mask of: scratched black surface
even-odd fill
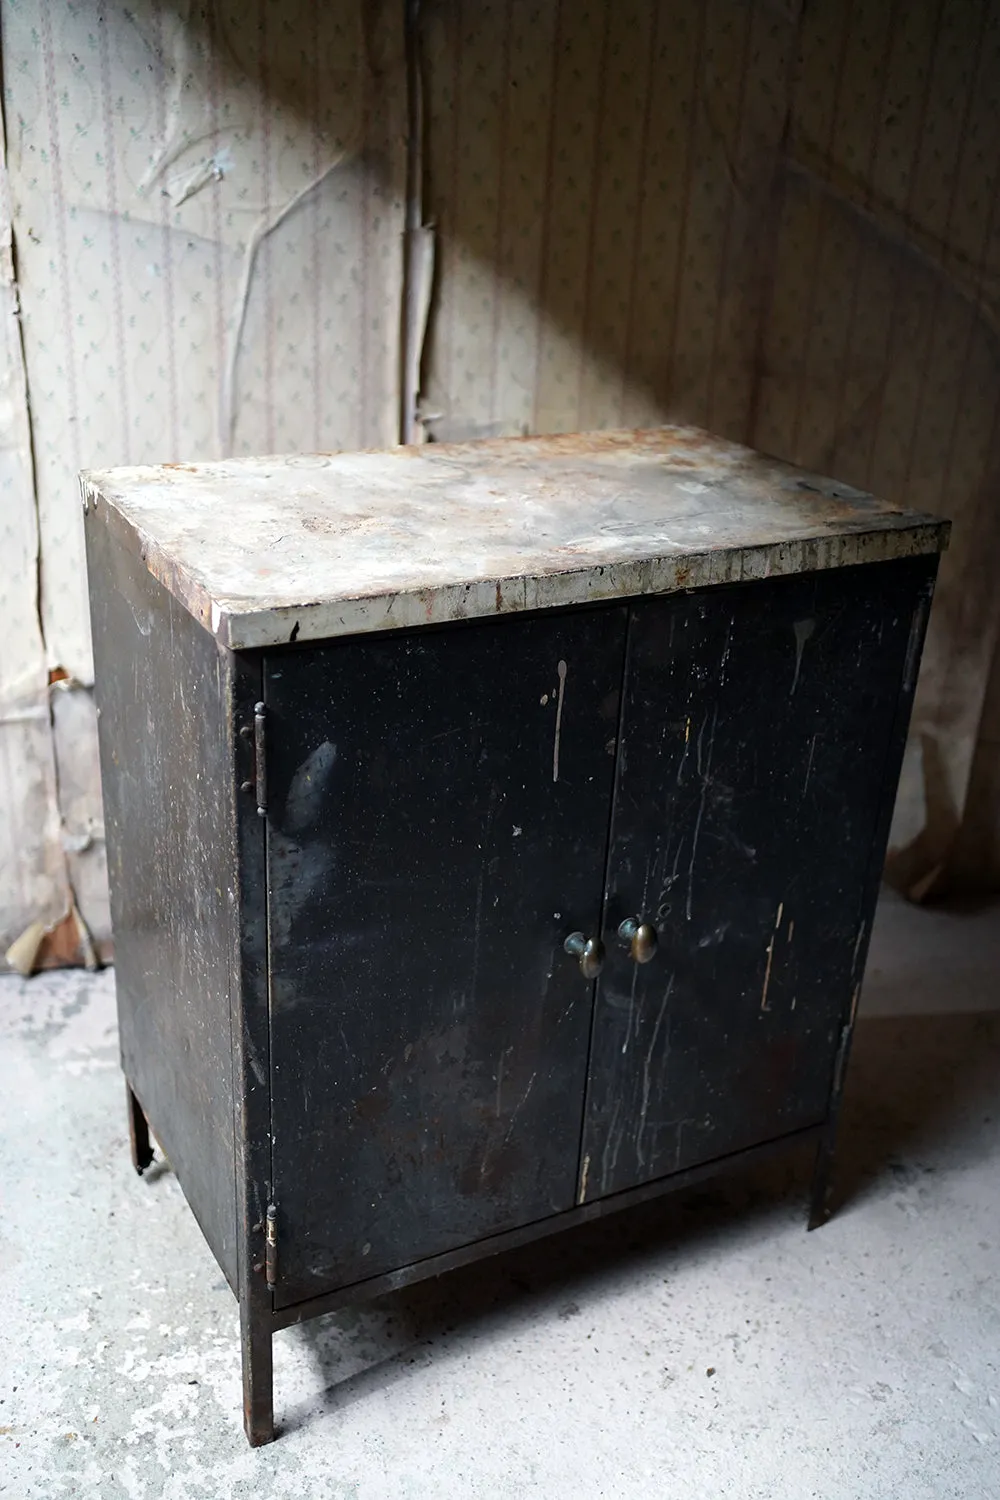
[[[609,608],[270,654],[264,659],[269,751],[268,841],[274,1194],[280,1219],[279,1307],[568,1208],[574,1203],[593,991],[561,944],[574,927],[591,932],[599,922],[627,612]]]
[[[874,891],[864,895],[866,870],[882,798],[895,791],[882,783],[912,619],[937,560],[918,559],[637,602],[631,622],[605,918],[609,959],[597,987],[580,1185],[588,1200],[819,1122],[827,1110],[835,1047],[851,1003],[852,956],[872,913]],[[628,914],[650,919],[660,932],[660,951],[648,966],[635,965],[614,933]]]
[[[230,1025],[233,944],[238,922],[231,733],[231,683],[229,655],[115,539],[106,524],[90,510],[86,528],[104,807],[115,952],[115,974],[123,1066],[207,1239],[235,1291],[237,1284],[237,1221],[234,1172],[233,1070]]]

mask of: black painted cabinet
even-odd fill
[[[823,1122],[868,913],[863,898],[901,677],[927,564],[921,560],[512,621],[266,655],[263,676],[269,747],[267,852],[273,1191],[282,1222],[278,1308],[399,1268],[401,1255],[414,1262]],[[575,931],[604,948],[600,976],[590,981],[563,943]],[[628,919],[652,929],[653,955],[638,963],[619,929]]]
[[[825,1218],[836,1117],[944,525],[683,428],[378,454],[256,460],[85,475],[84,497],[120,1026],[134,1165],[144,1171],[158,1139],[241,1306],[246,1430],[253,1444],[273,1437],[271,1337],[275,1330],[676,1187],[787,1142],[816,1143],[811,1224]]]

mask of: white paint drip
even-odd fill
[[[563,660],[559,660],[557,669],[559,680],[553,751],[553,782],[557,783],[559,779],[559,761],[561,728],[567,670],[567,663]]]
[[[796,652],[795,669],[790,694],[794,694],[799,677],[802,658],[805,645],[815,631],[815,620],[810,618],[794,622],[794,631],[796,642]]]
[[[779,902],[774,929],[766,951],[767,957],[760,1011],[765,1012],[770,1010],[767,1000],[771,971],[775,938],[781,923],[783,912],[783,902]]]
[[[633,965],[632,980],[630,994],[627,1027],[621,1050],[622,1056],[626,1053],[631,1039],[635,1010],[635,999],[639,970],[638,965]]]
[[[693,879],[699,838],[709,784],[718,712],[717,704],[712,714],[712,726],[706,760],[703,768],[702,755],[702,744],[707,718],[703,722],[699,733],[697,745],[697,768],[701,783],[701,795],[692,841],[688,873],[688,889],[686,907],[686,920],[691,921],[692,911]]]
[[[514,1045],[512,1044],[502,1050],[498,1060],[497,1077],[496,1108],[496,1118],[500,1119],[502,1112],[502,1093],[505,1064],[514,1050]]]
[[[651,1085],[651,1064],[658,1037],[671,996],[674,979],[672,975],[666,989],[644,1062],[641,1111],[636,1139],[636,1156],[640,1169],[645,1169],[646,1161],[643,1143],[646,1126]]]
[[[624,1128],[624,1124],[618,1132],[617,1141],[615,1141],[615,1129],[621,1112],[622,1100],[620,1095],[616,1100],[607,1133],[602,1156],[602,1190],[606,1191],[615,1171]]]
[[[537,1077],[537,1072],[533,1072],[522,1096],[511,1112],[508,1125],[503,1142],[504,1147],[508,1144],[515,1125],[517,1116],[529,1097]]]
[[[488,865],[486,853],[480,863],[476,900],[472,973],[469,991],[471,997],[475,997],[478,983],[484,886]],[[483,840],[479,847],[482,851],[487,849],[490,842],[493,818],[495,813],[498,789],[494,783],[490,790]],[[456,1001],[456,1017],[458,1012]]]

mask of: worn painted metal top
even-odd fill
[[[147,567],[220,642],[233,649],[253,648],[804,572],[944,550],[949,523],[896,507],[841,483],[815,476],[690,427],[665,428],[399,448],[390,451],[249,459],[90,471],[81,478],[84,502],[142,556]]]

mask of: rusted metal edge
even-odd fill
[[[241,914],[232,931],[230,1018],[232,1048],[234,1128],[233,1159],[237,1257],[237,1296],[239,1301],[243,1371],[244,1423],[249,1441],[255,1446],[273,1438],[271,1320],[273,1297],[266,1280],[266,1209],[271,1197],[271,1121],[270,1117],[266,894],[266,827],[256,812],[256,801],[240,790],[247,771],[254,731],[253,714],[263,692],[261,659],[227,654],[224,658],[231,755],[236,773],[232,779],[232,830],[235,871],[234,909]],[[255,778],[246,791],[256,791]]]
[[[936,566],[924,584],[911,621],[903,675],[883,765],[878,821],[873,836],[858,909],[857,932],[851,969],[849,1004],[844,1015],[832,1072],[827,1122],[820,1136],[808,1221],[810,1231],[822,1227],[830,1217],[831,1178],[838,1123],[872,933],[874,913],[883,872],[898,784],[908,735],[921,657],[936,583]]]
[[[318,640],[600,602],[797,574],[941,552],[946,547],[950,524],[935,519],[915,524],[909,516],[904,523],[836,537],[822,535],[802,540],[751,547],[664,556],[578,568],[542,575],[458,582],[431,589],[244,612],[225,604],[209,606],[217,615],[215,632],[221,642],[236,650],[271,647],[293,641]]]
[[[271,1329],[276,1330],[316,1317],[353,1303],[373,1298],[507,1250],[513,1249],[552,1234],[687,1187],[728,1170],[738,1169],[797,1146],[817,1140],[825,1129],[825,1121],[752,1147],[592,1202],[580,1205],[533,1223],[486,1238],[408,1266],[275,1311]]]
[[[596,559],[586,566],[535,575],[457,581],[406,593],[396,592],[272,607],[256,603],[244,610],[237,601],[215,600],[191,573],[174,565],[151,539],[126,520],[85,474],[80,481],[86,504],[204,628],[229,650],[240,651],[468,620],[764,579],[942,552],[948,545],[950,522],[929,516],[883,514],[876,525],[788,541],[687,552],[609,563]]]

